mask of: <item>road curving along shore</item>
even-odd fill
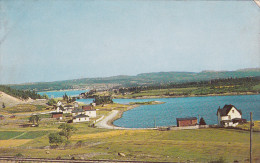
[[[130,130],[136,130],[151,129],[157,129],[155,128],[127,128],[115,126],[111,124],[109,124],[109,121],[113,120],[120,112],[119,110],[112,110],[111,113],[100,121],[95,124],[96,126],[96,127],[100,128],[111,129],[115,129]]]

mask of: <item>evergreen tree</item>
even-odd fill
[[[206,125],[206,123],[204,119],[203,118],[202,116],[200,119],[199,125]]]

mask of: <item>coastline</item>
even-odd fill
[[[233,92],[235,93],[231,93],[215,94],[199,95],[188,95],[172,96],[167,96],[163,95],[155,96],[144,96],[135,98],[127,97],[122,97],[118,98],[114,97],[114,99],[150,99],[159,98],[157,99],[164,98],[177,98],[192,97],[207,97],[222,96],[232,96],[247,95],[260,95],[260,91],[259,93],[247,92],[239,92],[241,93]]]
[[[132,105],[128,107],[127,110],[124,111],[120,110],[112,110],[110,114],[108,116],[96,123],[96,126],[99,128],[109,129],[113,129],[130,130],[153,130],[158,128],[128,128],[117,126],[113,124],[114,121],[121,118],[124,112],[135,108],[141,106],[139,105]]]

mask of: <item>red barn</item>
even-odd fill
[[[197,123],[197,118],[195,117],[188,117],[186,118],[176,118],[177,123],[177,127],[190,126],[195,126]]]
[[[52,114],[52,118],[62,119],[63,113],[61,112],[53,112]]]
[[[85,111],[87,111],[96,110],[92,107],[94,106],[88,105],[84,105],[86,106],[82,106],[82,109]]]

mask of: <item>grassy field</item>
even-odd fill
[[[2,110],[3,111],[5,111],[9,113],[15,113],[28,112],[43,111],[46,107],[41,105],[37,105],[25,104],[21,104],[11,107],[7,107]]]
[[[13,156],[20,153],[27,157],[38,157],[55,158],[59,156],[63,158],[69,158],[73,156],[76,158],[95,159],[107,159],[130,160],[157,161],[185,161],[192,160],[198,162],[206,162],[220,159],[222,157],[227,163],[236,160],[244,162],[248,158],[249,148],[249,132],[247,131],[228,129],[207,129],[189,130],[169,131],[147,130],[111,130],[92,128],[88,127],[88,123],[72,124],[78,129],[71,138],[71,142],[66,148],[64,145],[57,149],[49,149],[50,154],[47,154],[45,149],[41,149],[44,147],[49,146],[48,137],[48,133],[55,131],[53,130],[42,130],[45,128],[33,128],[36,131],[31,131],[32,128],[25,129],[22,130],[1,132],[0,149],[0,155],[4,156]],[[260,132],[254,132],[253,139],[253,151],[254,159],[260,159]],[[124,153],[127,156],[123,157],[117,155],[118,152]],[[76,146],[79,141],[81,142],[81,146]],[[26,148],[30,148],[30,150],[25,150]]]

